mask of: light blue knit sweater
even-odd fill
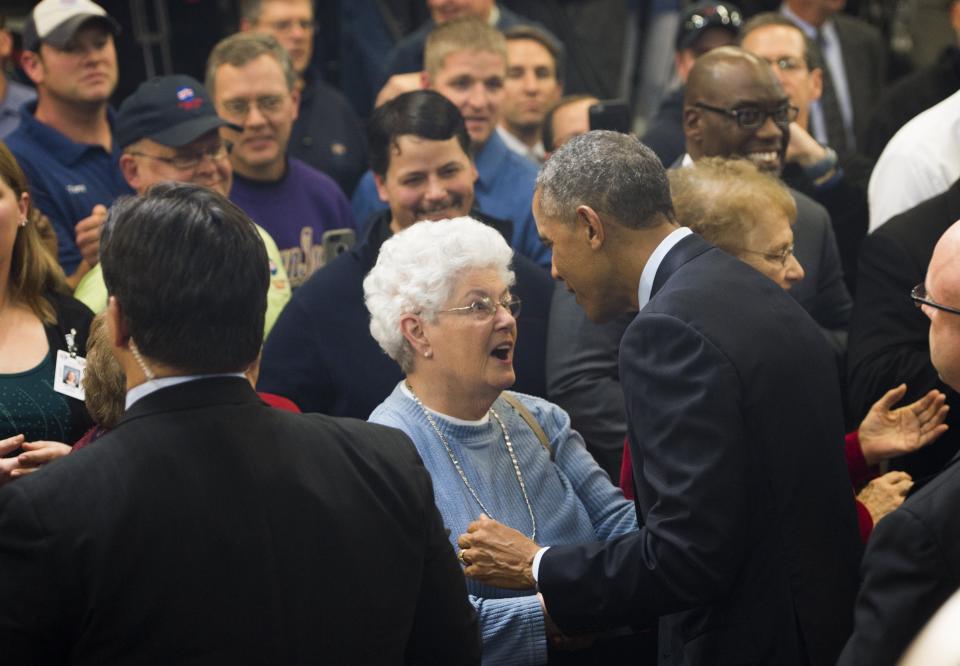
[[[502,397],[492,405],[509,431],[537,522],[537,542],[543,546],[611,539],[637,529],[635,510],[588,453],[579,434],[571,430],[568,414],[554,404],[528,395],[516,394],[545,430],[555,455],[553,463],[530,427]],[[494,518],[530,536],[532,527],[529,515],[498,425],[493,418],[480,425],[456,423],[435,413],[434,419],[460,462],[469,481]],[[482,636],[484,664],[534,664],[547,662],[547,647],[543,615],[536,594],[492,587],[467,579],[468,593],[479,615]],[[369,421],[397,428],[408,434],[416,446],[433,480],[435,499],[455,547],[457,538],[482,511],[463,483],[447,453],[419,406],[406,393],[400,384],[371,415]]]

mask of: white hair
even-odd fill
[[[433,322],[437,312],[451,296],[461,275],[466,271],[490,268],[498,271],[502,280],[509,286],[514,285],[515,277],[510,267],[513,252],[502,236],[494,229],[470,217],[461,217],[452,219],[419,222],[396,234],[382,244],[376,264],[363,281],[366,306],[371,315],[370,331],[381,347],[408,374],[412,369],[413,349],[400,331],[400,317],[408,313],[416,313]]]

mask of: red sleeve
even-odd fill
[[[619,485],[623,493],[625,498],[631,501],[635,499],[634,490],[632,468],[632,463],[628,441],[625,439],[621,467]]]
[[[874,526],[872,518],[868,510],[864,504],[858,500],[855,500],[857,513],[858,523],[861,539],[864,544],[866,544]]]
[[[876,477],[875,471],[868,466],[865,460],[857,431],[852,431],[845,436],[845,456],[849,477],[852,484],[857,489],[872,479]]]

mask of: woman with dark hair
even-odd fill
[[[0,485],[70,450],[63,442],[75,442],[92,423],[82,401],[54,390],[57,355],[60,350],[82,356],[92,313],[69,295],[62,270],[46,248],[37,227],[40,213],[31,210],[26,177],[5,145],[0,141],[0,456],[9,456],[22,448],[24,452],[16,457],[0,458]]]

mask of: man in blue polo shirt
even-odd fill
[[[50,218],[57,235],[59,260],[72,286],[98,261],[100,228],[106,217],[106,209],[118,195],[132,193],[117,165],[119,153],[115,144],[108,101],[117,83],[118,69],[113,37],[120,28],[103,8],[89,0],[43,0],[34,8],[23,27],[24,52],[20,64],[37,89],[38,101],[21,107],[21,124],[7,139],[8,145],[26,174],[34,204]]]
[[[478,19],[464,19],[443,24],[432,31],[426,45],[422,86],[441,93],[456,105],[464,118],[473,148],[472,154],[478,174],[475,189],[477,206],[487,214],[513,223],[512,247],[545,268],[550,266],[550,253],[539,240],[532,214],[531,206],[537,167],[510,150],[495,131],[504,97],[504,83],[507,67],[507,53],[505,37],[499,31]],[[378,194],[372,173],[368,171],[361,180],[353,197],[354,216],[361,229],[374,214],[388,207]]]

